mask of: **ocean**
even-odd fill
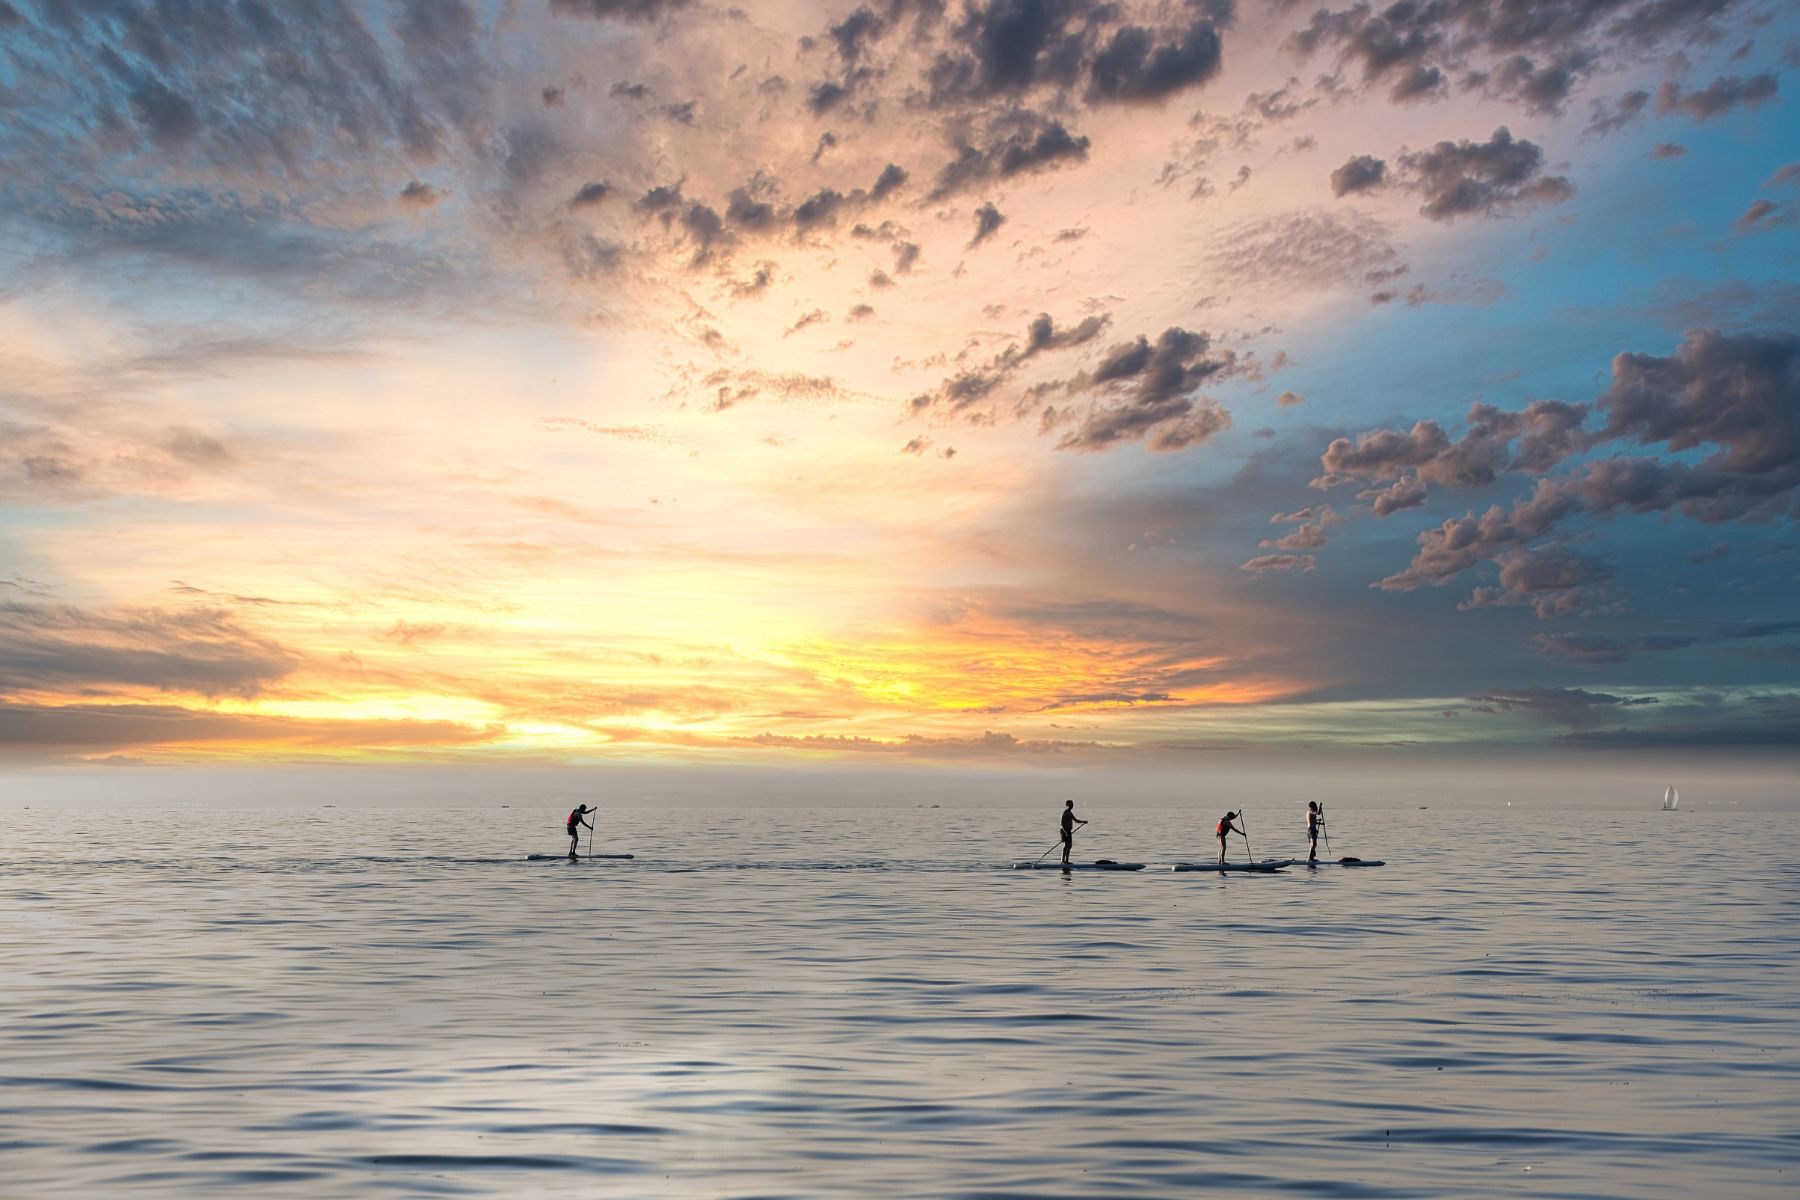
[[[1010,870],[1054,845],[1058,801],[944,796],[744,805],[602,801],[599,850],[635,852],[634,862],[527,861],[563,850],[563,802],[455,805],[52,803],[8,796],[0,878],[0,1192],[13,1197],[1125,1197],[1598,1197],[1793,1196],[1800,1185],[1800,814],[1784,809],[1638,807],[1389,801],[1332,806],[1332,850],[1388,864],[1256,876]],[[1085,804],[1076,859],[1210,859],[1216,806],[1139,800]],[[1248,830],[1256,857],[1304,854],[1297,804],[1249,800]]]

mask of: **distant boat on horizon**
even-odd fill
[[[1679,793],[1676,787],[1671,784],[1666,788],[1661,811],[1678,811]]]

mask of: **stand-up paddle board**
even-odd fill
[[[1122,863],[1109,860],[1099,860],[1091,863],[1071,863],[1066,865],[1059,862],[1036,862],[1022,861],[1013,863],[1013,869],[1072,870],[1138,871],[1144,869],[1145,863]]]
[[[1271,859],[1253,863],[1247,862],[1227,862],[1222,865],[1215,863],[1177,863],[1172,865],[1167,869],[1173,872],[1276,872],[1294,863],[1292,859]]]
[[[589,859],[632,860],[635,856],[629,853],[621,854],[597,854],[573,856],[582,859]],[[569,860],[573,857],[565,854],[539,854],[535,853],[527,856],[527,861]]]

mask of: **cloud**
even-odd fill
[[[1698,461],[1618,456],[1588,461],[1567,475],[1539,479],[1532,494],[1511,506],[1451,519],[1418,535],[1419,550],[1407,568],[1378,582],[1382,589],[1401,590],[1444,583],[1483,560],[1522,570],[1536,561],[1515,550],[1550,534],[1577,514],[1675,511],[1705,523],[1760,520],[1800,514],[1800,339],[1790,335],[1727,335],[1701,330],[1690,332],[1672,356],[1621,353],[1613,359],[1611,384],[1592,407],[1543,400],[1514,413],[1479,404],[1471,407],[1469,431],[1454,443],[1434,421],[1417,422],[1409,433],[1385,430],[1334,440],[1320,459],[1325,471],[1314,486],[1332,487],[1357,479],[1404,481],[1410,498],[1420,480],[1460,489],[1487,486],[1513,471],[1542,475],[1589,450],[1610,444],[1654,447],[1669,455],[1708,450]],[[1381,515],[1406,508],[1391,497]],[[1599,430],[1585,428],[1590,416],[1601,418]]]
[[[800,317],[784,331],[782,337],[788,337],[810,326],[829,321],[829,315],[822,309],[813,309]]]
[[[1800,619],[1718,623],[1692,634],[1619,637],[1571,634],[1539,634],[1533,639],[1538,652],[1546,657],[1585,666],[1610,665],[1624,662],[1639,654],[1668,652],[1687,649],[1697,645],[1754,641],[1800,633]]]
[[[935,406],[960,412],[993,392],[1039,354],[1082,346],[1096,339],[1110,324],[1110,316],[1103,314],[1090,315],[1072,326],[1058,326],[1048,313],[1040,313],[1028,326],[1022,341],[1008,346],[982,365],[961,372],[947,380],[934,391],[916,398],[911,407],[919,411]]]
[[[569,201],[569,207],[573,209],[597,205],[611,194],[612,188],[605,182],[589,181],[579,187]]]
[[[1664,652],[1688,648],[1696,644],[1696,637],[1676,635],[1649,635],[1625,637],[1561,633],[1534,635],[1533,642],[1539,653],[1549,658],[1585,666],[1609,665],[1626,662],[1636,654],[1648,652]]]
[[[1429,150],[1398,155],[1395,163],[1406,185],[1422,193],[1425,200],[1419,211],[1431,220],[1448,221],[1464,215],[1500,215],[1517,208],[1560,202],[1574,195],[1574,187],[1565,177],[1544,175],[1542,149],[1530,141],[1514,140],[1508,129],[1501,126],[1485,143],[1440,141]]]
[[[1769,228],[1777,224],[1784,223],[1784,215],[1780,206],[1766,199],[1757,199],[1733,223],[1733,228],[1741,234]]]
[[[1358,493],[1356,498],[1370,502],[1373,512],[1379,517],[1385,517],[1399,511],[1423,505],[1428,498],[1428,489],[1423,481],[1415,475],[1403,475],[1385,488],[1368,490]]]
[[[975,248],[993,236],[1005,222],[1007,218],[990,202],[982,205],[975,213],[975,231],[968,245],[969,250]]]
[[[650,21],[666,16],[689,6],[693,0],[550,0],[551,11],[559,15],[583,17],[599,20]]]
[[[1259,548],[1270,549],[1303,551],[1321,548],[1326,544],[1328,538],[1321,523],[1307,522],[1301,524],[1295,529],[1277,539],[1266,539],[1259,542]]]
[[[463,746],[496,740],[505,730],[494,726],[474,726],[451,722],[367,719],[321,720],[196,710],[174,705],[83,702],[58,705],[9,702],[0,698],[0,750],[15,758],[21,749],[41,757],[57,752],[105,753],[110,750],[164,748],[187,752],[197,746],[237,743],[259,748],[278,746],[294,751],[371,751],[379,749]]]
[[[1384,225],[1353,210],[1302,210],[1242,221],[1222,230],[1206,262],[1231,282],[1277,289],[1324,289],[1362,286],[1394,278],[1407,270]]]
[[[926,73],[930,102],[938,108],[1019,95],[1040,88],[1067,94],[1080,89],[1090,104],[1159,102],[1210,79],[1219,71],[1221,48],[1219,31],[1230,25],[1230,4],[1209,4],[1202,18],[1171,29],[1122,24],[1102,33],[1121,11],[1098,0],[979,0],[968,5]]]
[[[89,692],[140,688],[213,697],[228,695],[250,698],[296,669],[298,658],[272,641],[245,629],[227,609],[192,609],[174,612],[147,609],[101,614],[72,606],[24,602],[0,602],[0,692],[15,694]]]
[[[1230,415],[1212,399],[1194,399],[1191,394],[1207,380],[1235,371],[1234,355],[1212,356],[1210,335],[1170,326],[1152,343],[1144,337],[1112,347],[1092,370],[1070,383],[1070,390],[1121,395],[1120,402],[1103,402],[1090,407],[1073,430],[1061,437],[1057,448],[1090,451],[1103,450],[1121,441],[1144,439],[1152,450],[1178,450],[1202,443],[1231,425]]]
[[[1368,155],[1353,156],[1331,174],[1330,183],[1334,196],[1341,197],[1374,189],[1386,179],[1386,162]]]
[[[1498,587],[1477,588],[1459,608],[1463,610],[1522,604],[1529,605],[1540,620],[1579,614],[1598,606],[1603,598],[1594,586],[1614,578],[1614,568],[1598,558],[1558,549],[1530,550],[1516,548],[1499,554],[1495,560],[1500,567]]]
[[[1256,556],[1239,565],[1240,569],[1259,575],[1269,572],[1299,569],[1306,573],[1316,568],[1316,556],[1309,554],[1291,554],[1283,553]]]
[[[1518,713],[1535,719],[1579,729],[1592,728],[1619,709],[1657,705],[1662,702],[1655,696],[1628,697],[1576,688],[1496,688],[1477,693],[1468,697],[1476,713]]]
[[[414,180],[403,187],[398,194],[399,201],[403,207],[420,210],[432,207],[441,201],[445,195],[441,190],[429,184]]]
[[[1221,37],[1213,21],[1201,20],[1191,25],[1178,41],[1157,44],[1155,32],[1140,26],[1127,26],[1116,30],[1104,48],[1089,63],[1086,96],[1089,103],[1154,103],[1164,101],[1175,93],[1205,82],[1217,75],[1221,64]]]
[[[1589,408],[1557,401],[1536,401],[1518,412],[1504,411],[1483,402],[1470,406],[1467,431],[1453,443],[1437,421],[1419,421],[1406,433],[1384,429],[1359,435],[1355,441],[1341,437],[1330,443],[1320,460],[1326,474],[1313,484],[1320,487],[1329,479],[1403,480],[1412,484],[1435,483],[1459,489],[1490,485],[1508,470],[1540,474],[1593,444],[1595,437],[1584,430]]]
[[[1590,107],[1591,116],[1586,131],[1599,136],[1605,136],[1627,128],[1641,120],[1650,103],[1650,93],[1642,90],[1633,90],[1619,96],[1610,106],[1599,100],[1593,101]]]
[[[1481,78],[1487,94],[1515,99],[1532,115],[1557,115],[1562,112],[1570,95],[1595,62],[1595,54],[1577,49],[1541,65],[1525,55],[1514,55],[1500,62]]]
[[[978,144],[966,141],[957,146],[956,156],[941,168],[929,199],[936,200],[1023,174],[1031,174],[1086,160],[1090,142],[1086,136],[1072,134],[1061,121],[1027,110],[1013,110],[996,116],[987,123]]]
[[[1778,93],[1778,79],[1774,73],[1762,73],[1746,79],[1738,76],[1720,76],[1701,91],[1684,91],[1676,81],[1666,81],[1659,87],[1656,97],[1656,111],[1660,115],[1676,112],[1684,113],[1697,123],[1724,115],[1739,107],[1755,110]]]
[[[1460,71],[1465,87],[1479,87],[1494,97],[1514,100],[1533,113],[1556,113],[1583,78],[1605,66],[1630,63],[1647,47],[1672,36],[1709,37],[1709,21],[1726,6],[1721,0],[1645,0],[1585,0],[1579,3],[1524,2],[1502,4],[1358,4],[1342,9],[1316,8],[1308,24],[1288,37],[1289,47],[1304,56],[1335,49],[1340,66],[1358,67],[1364,87],[1389,86],[1391,99],[1403,100],[1431,89],[1451,73]]]
[[[908,181],[909,176],[907,171],[898,165],[890,162],[883,169],[869,192],[870,199],[875,202],[882,201],[899,189]]]

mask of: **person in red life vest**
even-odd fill
[[[1227,837],[1229,833],[1234,832],[1242,834],[1243,830],[1233,824],[1238,814],[1233,811],[1228,811],[1216,826],[1216,835],[1220,844],[1219,859],[1220,866],[1224,865],[1226,858]]]
[[[574,860],[578,855],[580,829],[584,826],[591,831],[594,827],[590,822],[584,819],[584,814],[598,810],[589,809],[584,802],[569,813],[566,822],[566,828],[570,841],[569,857]]]
[[[1070,866],[1073,833],[1076,826],[1085,825],[1087,822],[1076,817],[1074,811],[1074,800],[1067,800],[1061,816],[1060,826],[1061,830],[1062,866]]]
[[[1306,817],[1306,828],[1309,847],[1309,853],[1308,860],[1309,864],[1316,861],[1317,844],[1323,822],[1323,816],[1317,801],[1309,801]]]

